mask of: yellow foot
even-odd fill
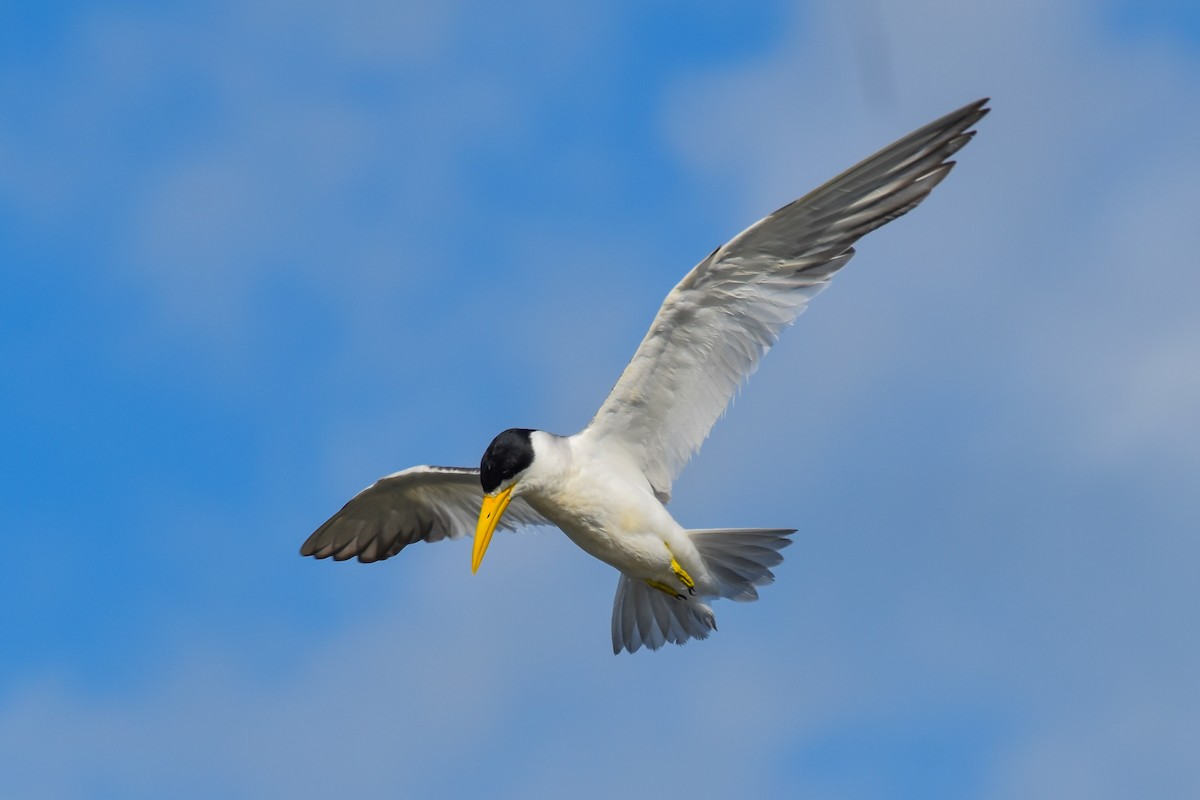
[[[676,599],[683,599],[685,596],[666,584],[658,581],[646,579],[645,582],[651,587],[663,592]]]
[[[667,546],[668,552],[671,556],[670,566],[673,572],[683,586],[687,588],[689,594],[695,596],[695,582],[676,560],[670,550],[669,546]]]

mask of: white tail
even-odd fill
[[[688,596],[676,598],[650,586],[643,581],[621,574],[613,607],[612,630],[613,651],[616,655],[623,648],[632,653],[644,646],[651,650],[657,650],[666,642],[682,644],[690,639],[704,639],[716,627],[714,615],[710,607],[694,597]]]
[[[682,644],[691,639],[704,639],[717,628],[711,607],[695,597],[686,596],[675,598],[641,581],[622,574],[617,587],[612,618],[612,639],[614,655],[624,649],[632,653],[644,646],[655,651],[667,643]],[[787,537],[796,531],[785,529],[707,529],[688,531],[704,562],[714,585],[712,595],[737,601],[752,601],[758,598],[757,587],[771,583],[775,578],[770,568],[782,562],[783,558],[779,551],[791,543]]]
[[[691,539],[705,562],[710,574],[717,583],[717,596],[738,601],[752,601],[758,599],[757,587],[773,583],[774,575],[770,569],[783,561],[780,550],[792,543],[789,537],[795,529],[700,529],[688,531]]]

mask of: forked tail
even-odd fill
[[[758,599],[757,587],[772,583],[775,577],[770,568],[779,565],[783,560],[780,550],[791,544],[790,536],[795,529],[696,529],[688,532],[717,585],[717,596],[743,602]]]
[[[715,617],[710,607],[695,596],[673,597],[639,580],[622,574],[617,587],[612,620],[612,641],[614,654],[624,649],[632,653],[644,646],[655,651],[667,643],[682,644],[691,639],[703,639],[716,629]],[[791,543],[787,537],[796,531],[785,529],[704,529],[688,531],[715,584],[714,596],[740,601],[752,601],[758,598],[757,587],[771,583],[775,578],[770,568],[782,562],[783,558],[779,551]]]

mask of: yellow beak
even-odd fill
[[[472,565],[472,573],[477,572],[500,519],[511,500],[514,484],[495,494],[484,496],[473,544]]]

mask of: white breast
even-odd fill
[[[580,548],[632,577],[658,579],[670,574],[670,561],[674,550],[683,550],[675,556],[690,559],[692,548],[686,534],[654,494],[641,472],[619,454],[600,452],[575,437],[558,437],[542,434],[534,439],[535,455],[534,465],[522,480],[522,496],[538,511],[560,528]]]

